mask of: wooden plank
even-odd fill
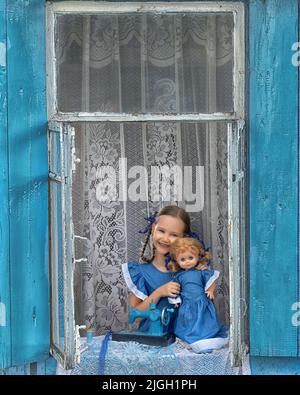
[[[7,66],[6,57],[7,49],[6,40],[7,36],[6,25],[6,1],[1,1],[0,4],[0,132],[0,193],[1,199],[0,222],[0,370],[11,365],[11,355],[10,351],[11,347],[10,316],[10,281],[9,258],[9,214],[8,191],[8,157],[7,124]]]
[[[37,363],[37,375],[46,375],[46,361],[42,361],[42,362]]]
[[[0,371],[0,375],[30,375],[30,365],[28,364],[26,365],[18,366],[14,366]]]
[[[250,139],[249,143],[250,171],[249,187],[250,193],[250,263],[250,354],[258,356],[297,356],[297,327],[291,324],[292,312],[291,307],[297,300],[297,284],[298,214],[297,199],[298,195],[297,156],[298,137],[297,126],[297,68],[292,65],[291,45],[298,40],[298,0],[272,0],[249,0],[250,73]]]
[[[10,0],[8,3],[7,34],[10,45],[8,53],[8,105],[9,151],[10,218],[11,291],[12,290],[11,302],[13,309],[11,316],[12,338],[12,364],[17,365],[38,361],[48,357],[50,340],[49,327],[49,284],[48,261],[48,177],[47,150],[45,76],[45,1],[35,0],[20,1]]]
[[[253,375],[300,375],[300,358],[276,357],[272,358],[266,357],[250,357],[251,373]]]
[[[0,376],[3,375],[43,375],[41,376],[48,375],[56,375],[57,363],[55,359],[51,357],[43,361],[36,363],[28,364],[16,367],[12,367],[4,369],[0,369]]]
[[[59,113],[52,116],[50,121],[57,122],[115,122],[119,123],[126,122],[170,122],[197,122],[220,121],[229,121],[238,119],[237,115],[233,113],[218,113],[206,114],[202,113],[186,114],[167,114],[146,114],[106,113],[93,113],[75,112],[73,113]]]
[[[245,121],[240,121],[233,124],[228,124],[228,138],[227,142],[228,150],[228,235],[229,257],[229,276],[230,298],[230,355],[232,366],[241,366],[248,348],[246,331],[245,330],[245,307],[246,303],[245,286],[247,276],[245,268],[245,256],[244,252],[245,240],[244,234],[245,222],[244,171],[244,159],[242,155],[244,149],[245,135]]]
[[[57,361],[53,358],[51,357],[45,361],[45,374],[48,375],[56,375],[57,363]]]
[[[82,1],[72,1],[55,0],[51,5],[55,12],[72,13],[75,11],[81,14],[98,12],[105,13],[130,13],[135,12],[139,13],[148,12],[160,13],[171,12],[186,12],[184,13],[193,12],[208,12],[212,13],[217,12],[235,12],[236,10],[240,10],[240,1],[236,0],[230,1],[226,0],[220,1],[196,1],[198,0],[187,2],[175,1],[170,3],[166,1],[155,2],[131,1],[126,2],[110,1],[90,1],[86,0]]]

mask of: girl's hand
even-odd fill
[[[207,292],[205,292],[208,298],[212,300],[212,298],[213,300],[215,296],[214,295],[215,290],[217,285],[215,281],[206,291]]]
[[[159,292],[161,297],[175,297],[179,294],[180,290],[180,286],[178,283],[174,282],[169,282],[158,288]]]
[[[208,289],[206,292],[207,297],[212,300],[213,300],[215,296],[214,295],[214,290],[212,290]]]
[[[198,270],[208,270],[208,267],[207,266],[203,264],[199,264],[197,267]]]

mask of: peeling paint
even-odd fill
[[[2,42],[0,42],[0,66],[5,67],[6,67],[6,43]]]
[[[37,317],[36,310],[36,306],[33,307],[32,318],[34,323],[34,327],[38,326],[37,325]]]
[[[5,327],[6,325],[6,307],[4,303],[0,302],[0,327]]]

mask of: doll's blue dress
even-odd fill
[[[221,325],[218,319],[216,310],[213,302],[207,296],[205,292],[219,276],[219,272],[212,270],[197,270],[193,268],[188,270],[183,270],[174,274],[172,281],[180,283],[181,289],[180,298],[168,298],[172,304],[181,302],[175,322],[174,331],[175,335],[188,343],[195,352],[203,352],[209,350],[217,349],[225,346],[228,342],[228,331],[226,327]]]
[[[158,288],[163,285],[172,280],[173,276],[171,272],[163,272],[159,270],[151,263],[145,263],[130,262],[122,264],[122,270],[124,279],[129,290],[131,292],[137,297],[142,300],[144,300]],[[165,297],[160,299],[156,307],[161,310],[165,307],[172,307],[167,297]],[[140,322],[139,329],[141,331],[148,331],[150,321],[148,319],[144,319]],[[173,333],[173,324],[176,312],[171,317],[171,319],[167,329],[168,332]]]

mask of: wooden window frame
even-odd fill
[[[229,246],[230,320],[234,320],[235,324],[230,326],[230,345],[232,365],[240,365],[247,350],[247,341],[242,334],[247,307],[247,292],[245,284],[246,268],[245,237],[246,222],[245,217],[245,162],[237,146],[242,142],[245,146],[245,14],[243,2],[214,1],[210,2],[184,2],[176,3],[156,2],[150,3],[128,2],[118,2],[64,1],[62,2],[47,2],[46,6],[47,26],[47,78],[48,104],[47,108],[49,122],[67,123],[74,122],[170,122],[209,122],[222,121],[228,123],[228,153],[229,157],[228,180],[228,228]],[[59,112],[57,108],[57,97],[56,74],[54,28],[56,15],[63,14],[84,14],[161,13],[218,13],[231,12],[234,17],[234,27],[233,36],[234,44],[233,93],[234,111],[229,113],[221,112],[216,113],[178,114],[141,114],[90,112],[71,112],[67,113]],[[242,190],[241,203],[235,194],[240,194]]]
[[[180,121],[231,121],[245,118],[245,19],[244,4],[240,2],[192,2],[168,3],[160,2],[154,3],[124,2],[113,3],[109,2],[71,1],[63,2],[48,2],[46,7],[47,23],[47,57],[47,81],[48,103],[47,109],[49,120],[73,122],[82,121],[92,122],[94,121],[103,122],[107,121],[111,122]],[[234,111],[229,113],[223,112],[219,112],[210,114],[206,113],[173,115],[142,114],[91,112],[70,112],[66,113],[58,111],[57,98],[57,94],[55,54],[55,34],[54,30],[55,26],[55,16],[61,14],[99,14],[146,13],[151,13],[213,13],[220,13],[229,12],[233,14],[234,20],[234,30],[233,34],[234,50],[233,61],[234,59],[233,76],[233,91]]]

